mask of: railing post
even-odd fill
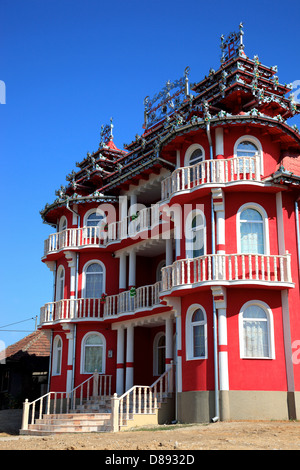
[[[23,410],[22,421],[21,430],[28,430],[29,412],[29,407],[30,405],[27,398],[24,403],[23,401]]]
[[[99,396],[98,395],[98,389],[99,379],[99,375],[97,371],[96,369],[93,375],[93,397]]]
[[[114,432],[118,432],[119,430],[119,400],[116,392],[111,399],[111,405],[112,413],[111,417],[112,431]]]

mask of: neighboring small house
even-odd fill
[[[40,331],[35,331],[4,350],[0,352],[0,408],[18,408],[22,406],[22,402],[27,398],[31,400],[39,397],[47,391],[48,372],[50,349],[50,343],[46,335]]]

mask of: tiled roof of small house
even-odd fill
[[[0,352],[0,361],[6,359],[13,361],[19,360],[22,356],[27,355],[42,357],[46,357],[50,355],[50,343],[46,335],[41,331],[35,331],[17,342],[9,346],[5,349]]]

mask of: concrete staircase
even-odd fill
[[[81,405],[77,405],[74,410],[70,410],[70,413],[50,414],[43,414],[41,418],[36,418],[34,424],[29,424],[27,430],[20,430],[20,435],[47,435],[63,433],[105,432],[112,431],[111,416],[111,397],[101,398],[94,397]]]

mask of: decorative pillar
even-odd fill
[[[214,210],[216,214],[216,253],[220,255],[224,255],[226,251],[225,240],[225,211],[224,194],[221,188],[212,189],[213,204]],[[214,257],[214,280],[225,280],[225,257]]]
[[[117,333],[117,363],[116,368],[117,366],[116,375],[116,391],[118,395],[122,395],[124,392],[124,329],[122,326],[118,326]]]
[[[227,308],[226,293],[226,288],[219,286],[213,286],[211,288],[218,314],[218,338],[219,372],[220,401],[220,417],[222,421],[230,419],[229,392],[229,380],[228,357],[227,323],[227,317],[226,312]]]
[[[216,158],[224,158],[224,134],[222,126],[215,129],[215,148]]]
[[[76,302],[75,300],[76,296],[76,277],[77,279],[76,267],[77,263],[76,262],[76,253],[68,251],[65,252],[65,257],[68,263],[68,265],[70,269],[70,297],[69,297],[71,301],[70,303],[69,318],[71,319],[75,317],[76,310],[75,306]]]
[[[127,283],[126,274],[126,264],[127,256],[125,252],[124,252],[120,254],[119,259],[119,291],[120,293],[126,290]]]
[[[136,253],[133,248],[130,252],[129,255],[129,290],[131,287],[135,287],[136,283]]]
[[[167,368],[171,363],[173,359],[173,321],[172,317],[169,317],[165,319],[165,328],[166,346],[165,363],[166,367],[165,370],[167,370]]]
[[[170,266],[173,262],[173,242],[172,238],[168,238],[167,240],[166,238],[166,266]]]
[[[134,379],[134,326],[130,324],[127,328],[126,354],[126,382],[125,391],[129,390],[133,385]]]
[[[71,323],[62,323],[61,325],[63,329],[64,330],[65,330],[66,337],[68,341],[68,347],[67,364],[66,373],[67,371],[66,380],[66,392],[70,392],[73,388],[74,379],[73,372],[74,374],[73,365],[74,360],[75,340],[75,325]]]

